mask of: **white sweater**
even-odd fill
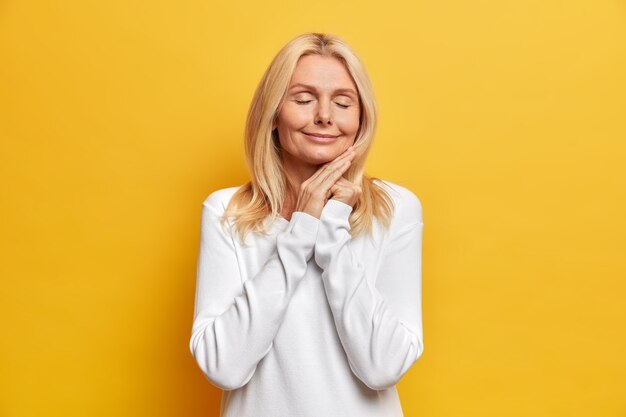
[[[211,383],[223,390],[220,416],[226,417],[399,417],[403,415],[395,385],[421,355],[424,350],[421,309],[422,205],[414,193],[399,185],[384,180],[396,205],[391,227],[386,230],[375,220],[373,240],[365,234],[351,239],[348,219],[353,207],[332,198],[327,202],[319,219],[304,212],[293,212],[290,222],[281,216],[269,227],[269,236],[249,232],[246,239],[247,247],[220,228],[219,219],[237,187],[224,188],[209,195],[203,203],[194,313],[190,349],[199,367]]]

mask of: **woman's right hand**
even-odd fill
[[[319,219],[323,208],[328,200],[331,196],[331,189],[335,183],[348,169],[356,153],[351,145],[346,151],[333,160],[325,164],[317,170],[314,174],[301,184],[297,203],[294,211],[304,212],[313,216]]]

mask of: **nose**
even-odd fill
[[[320,125],[332,125],[332,121],[330,111],[330,104],[324,100],[320,100],[317,108],[317,112],[315,116],[315,124]]]

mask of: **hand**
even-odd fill
[[[332,198],[354,207],[354,206],[361,196],[362,190],[360,186],[354,184],[341,176],[331,189]]]
[[[333,160],[325,164],[317,170],[314,174],[301,184],[297,203],[294,211],[304,212],[313,216],[319,219],[323,208],[329,198],[333,195],[332,188],[341,177],[348,169],[355,154],[352,145],[343,153]]]

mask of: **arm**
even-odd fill
[[[288,228],[277,235],[276,251],[272,254],[258,274],[242,284],[232,239],[221,230],[218,213],[209,198],[203,204],[201,224],[201,233],[196,283],[195,306],[190,347],[191,352],[202,371],[213,384],[225,390],[236,389],[246,384],[252,377],[260,360],[271,350],[274,338],[282,322],[290,299],[296,287],[305,275],[308,260],[313,256],[313,250],[319,219],[303,212],[293,212]]]
[[[315,260],[323,270],[322,277],[338,334],[348,359],[351,370],[362,382],[372,389],[380,390],[388,388],[396,384],[423,352],[421,305],[421,257],[423,224],[421,205],[414,194],[408,204],[406,215],[402,217],[402,223],[392,229],[382,257],[382,262],[375,286],[371,285],[366,278],[364,268],[352,251],[349,218],[353,207],[338,200],[330,199],[324,209],[320,218],[321,222],[315,247]]]

